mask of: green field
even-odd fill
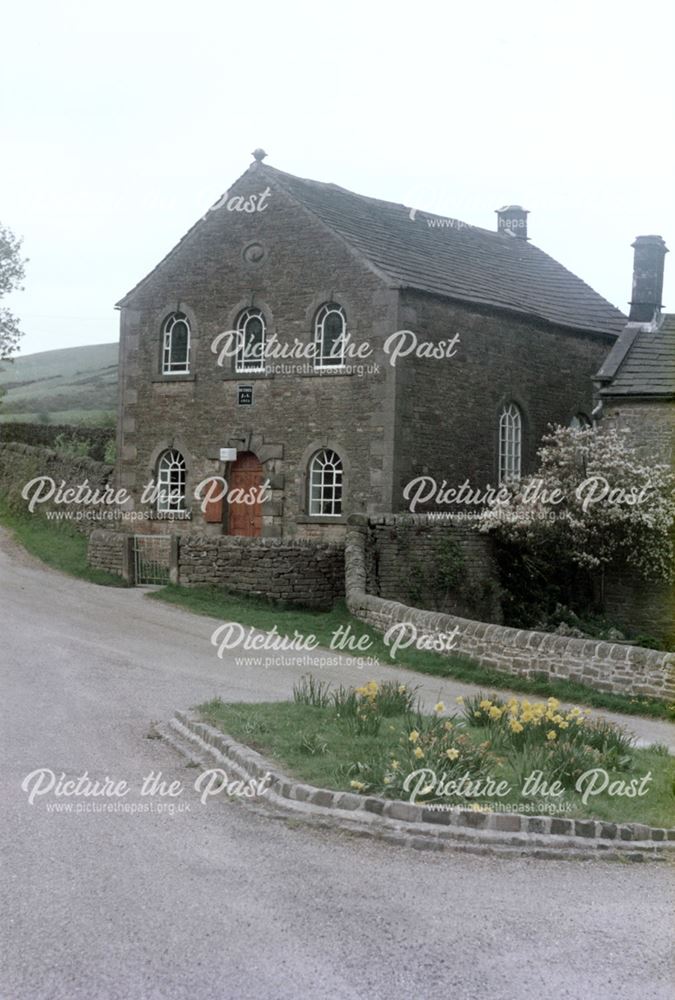
[[[116,408],[118,343],[109,343],[56,350],[21,356],[0,366],[0,421],[15,421],[98,424],[114,413]]]

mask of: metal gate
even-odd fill
[[[135,585],[165,585],[169,583],[169,575],[171,544],[171,535],[134,535],[133,540],[133,557],[134,579]]]

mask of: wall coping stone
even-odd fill
[[[346,602],[350,611],[382,631],[382,618],[391,622],[410,622],[428,631],[450,633],[458,628],[460,640],[449,653],[459,653],[480,662],[487,661],[491,668],[515,675],[545,670],[557,678],[572,677],[578,680],[581,667],[593,668],[583,681],[598,689],[638,695],[637,687],[645,684],[660,689],[659,698],[675,699],[675,653],[584,638],[561,636],[551,633],[518,629],[498,624],[473,621],[452,615],[414,608],[366,593],[366,548],[367,527],[381,522],[379,518],[369,519],[363,515],[351,515],[345,541]],[[529,668],[513,661],[516,653],[533,654]],[[413,515],[413,523],[445,523],[428,520],[428,515]],[[394,515],[394,523],[408,523],[400,520],[401,515]],[[479,650],[477,639],[487,647]],[[616,669],[619,664],[625,665],[625,669]],[[605,676],[597,676],[601,670]]]

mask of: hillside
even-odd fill
[[[114,415],[116,408],[118,343],[108,343],[48,351],[18,357],[13,362],[3,362],[0,366],[0,421],[24,421],[58,423],[94,423],[106,422]]]

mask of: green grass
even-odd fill
[[[22,356],[0,365],[0,420],[18,419],[36,422],[48,417],[50,423],[92,422],[114,412],[116,408],[118,344],[109,343],[61,349]]]
[[[124,581],[118,576],[90,567],[87,563],[87,537],[79,532],[69,523],[48,521],[44,516],[18,513],[10,509],[4,500],[0,497],[0,524],[9,529],[26,550],[48,565],[65,573],[97,584],[111,586],[125,586]]]
[[[329,613],[280,607],[260,599],[233,594],[214,587],[185,588],[173,585],[147,596],[174,604],[193,612],[226,621],[235,621],[267,631],[276,626],[279,633],[292,636],[296,630],[302,635],[314,634],[321,644],[328,647],[334,632],[340,626],[349,625],[356,636],[367,635],[372,643],[365,655],[376,657],[381,662],[444,678],[452,678],[492,689],[517,691],[526,695],[553,696],[562,701],[620,713],[672,720],[675,716],[673,707],[655,699],[638,698],[597,691],[587,686],[570,681],[552,680],[544,676],[537,678],[519,678],[483,667],[460,655],[448,656],[416,649],[398,650],[393,660],[380,634],[350,614],[344,603],[337,603]]]
[[[359,772],[356,762],[369,760],[378,755],[399,757],[401,741],[407,739],[409,719],[399,716],[383,719],[379,736],[355,735],[336,714],[335,709],[289,702],[254,704],[225,704],[216,700],[199,707],[204,720],[277,762],[292,777],[316,786],[339,790],[351,790],[350,782]],[[572,808],[559,814],[569,817],[588,817],[614,822],[638,822],[660,827],[671,827],[675,822],[674,774],[672,757],[656,749],[632,751],[632,764],[629,772],[609,772],[611,780],[639,778],[651,771],[652,778],[643,797],[633,798],[603,795],[593,796],[585,806],[578,793],[569,790],[560,800]],[[498,802],[515,809],[526,800],[521,796],[522,781],[516,769],[507,763],[493,773],[497,779],[507,781],[513,790]],[[469,732],[475,742],[484,741],[490,734],[478,728]]]

